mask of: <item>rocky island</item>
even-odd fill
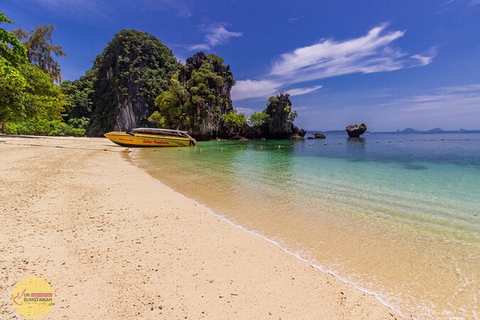
[[[268,99],[267,105],[263,112],[253,114],[249,119],[234,109],[231,98],[231,89],[235,83],[230,67],[218,55],[199,52],[185,60],[185,65],[178,62],[170,49],[154,36],[137,30],[121,30],[107,45],[102,54],[97,57],[92,68],[81,78],[72,82],[65,80],[61,87],[68,101],[66,121],[72,124],[82,126],[88,136],[100,136],[109,131],[123,131],[138,127],[159,127],[184,130],[198,140],[227,139],[286,139],[291,138],[302,139],[306,132],[296,127],[293,122],[297,115],[292,109],[292,104],[287,93],[281,93]]]
[[[352,138],[359,138],[367,129],[366,125],[363,123],[359,124],[349,125],[346,127],[346,131],[349,137]]]

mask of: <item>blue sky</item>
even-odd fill
[[[324,130],[343,129],[347,124],[363,122],[373,131],[395,130],[410,127],[425,130],[437,127],[448,129],[480,129],[480,0],[401,0],[393,1],[319,0],[291,1],[269,0],[228,0],[220,1],[192,0],[1,0],[0,11],[15,22],[13,26],[2,24],[7,29],[19,27],[30,30],[40,24],[55,24],[54,42],[63,46],[69,57],[59,59],[65,79],[75,80],[91,68],[94,59],[120,29],[137,29],[154,35],[172,49],[178,59],[182,61],[199,51],[218,54],[231,66],[236,82],[232,92],[235,107],[247,115],[264,109],[268,97],[282,91],[290,93],[294,108],[299,114],[296,124],[302,128]]]

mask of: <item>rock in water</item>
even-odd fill
[[[290,139],[297,140],[302,140],[304,139],[301,135],[297,134],[292,134],[290,137]]]
[[[315,139],[326,139],[326,136],[324,134],[320,133],[315,133],[314,136]]]
[[[366,125],[363,123],[359,124],[361,125],[356,124],[354,125],[350,125],[346,127],[346,131],[350,138],[359,138],[367,129]]]

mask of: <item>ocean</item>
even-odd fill
[[[327,272],[369,294],[374,294],[379,301],[405,316],[417,319],[480,319],[480,134],[368,134],[360,139],[348,139],[346,134],[332,133],[322,140],[291,140],[230,142],[201,142],[194,148],[135,149],[130,153],[133,161],[163,183],[204,205],[227,220],[274,243],[286,251],[311,264],[323,272]]]

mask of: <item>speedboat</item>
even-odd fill
[[[104,134],[104,136],[113,142],[121,146],[130,147],[187,147],[196,145],[196,140],[187,133],[187,131],[183,131],[167,129],[153,128],[137,128],[124,132],[115,131]]]

